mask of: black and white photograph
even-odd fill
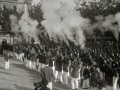
[[[0,0],[0,90],[120,90],[120,28],[120,0]]]

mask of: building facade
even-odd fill
[[[30,5],[28,4],[28,0],[0,0],[0,6],[2,10],[5,7],[9,9],[17,10],[17,11],[25,11],[25,4],[27,4]],[[30,1],[30,0],[29,1]]]

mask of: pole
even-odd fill
[[[11,44],[11,32],[10,34],[10,46]]]

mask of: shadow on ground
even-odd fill
[[[16,76],[16,75],[5,72],[1,71],[0,72],[1,73],[8,75],[12,75]],[[0,67],[0,69],[1,69],[1,68]]]
[[[0,68],[0,69],[5,70],[5,68],[1,67]]]
[[[58,87],[56,88],[64,88],[66,90],[71,90],[71,89],[69,85],[65,85],[58,83],[53,82],[53,89],[56,90],[60,90],[55,88]],[[54,87],[55,85],[56,87]]]
[[[29,76],[33,78],[37,77],[38,79],[41,78],[37,76],[39,76],[39,73],[35,72],[37,71],[31,70],[27,68],[22,64],[11,64],[15,67],[23,70],[27,73],[29,73],[28,77]]]
[[[3,88],[5,89],[0,88],[0,90],[12,90],[14,89],[7,88]]]
[[[31,89],[26,87],[20,86],[14,84],[14,85],[16,89],[17,90],[33,90]]]

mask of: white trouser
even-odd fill
[[[28,60],[29,59],[25,58],[25,66],[28,67]]]
[[[117,77],[113,77],[113,90],[119,90],[119,87],[117,83],[119,78]]]
[[[50,90],[52,90],[52,82],[49,82],[47,86]]]
[[[52,70],[53,68],[53,72],[55,75],[55,69],[54,62],[56,61],[53,61],[53,65]]]
[[[57,79],[58,73],[59,72],[55,70],[55,74],[54,72],[55,75],[55,79]]]
[[[107,87],[100,89],[102,90],[108,90],[105,88]]]
[[[71,81],[71,85],[72,89],[78,89],[78,78],[73,78],[72,76]]]
[[[23,61],[22,60],[22,58],[23,54],[21,54],[23,53],[19,54],[19,60]]]
[[[36,70],[35,69],[35,66],[36,64],[33,60],[32,63],[32,69]]]
[[[83,87],[82,85],[83,90],[90,90],[89,82],[89,78],[84,80],[83,81]]]
[[[62,77],[62,72],[60,72],[55,70],[55,79],[61,81],[59,82],[63,82]]]
[[[9,69],[9,60],[7,61],[5,61],[5,69]]]
[[[62,76],[62,72],[59,72],[58,70],[58,77],[57,77],[60,82],[63,82]]]
[[[20,56],[20,60],[23,61],[24,53],[21,53]]]
[[[68,72],[63,71],[63,82],[64,84],[68,84]]]
[[[16,52],[15,55],[16,59],[18,59],[18,54]]]
[[[39,63],[38,70],[38,72],[40,72],[42,68],[42,63]]]
[[[28,65],[30,66],[27,66],[31,69],[32,68],[32,64],[31,60],[28,60]]]
[[[20,58],[21,54],[18,54],[18,60],[20,60]]]

